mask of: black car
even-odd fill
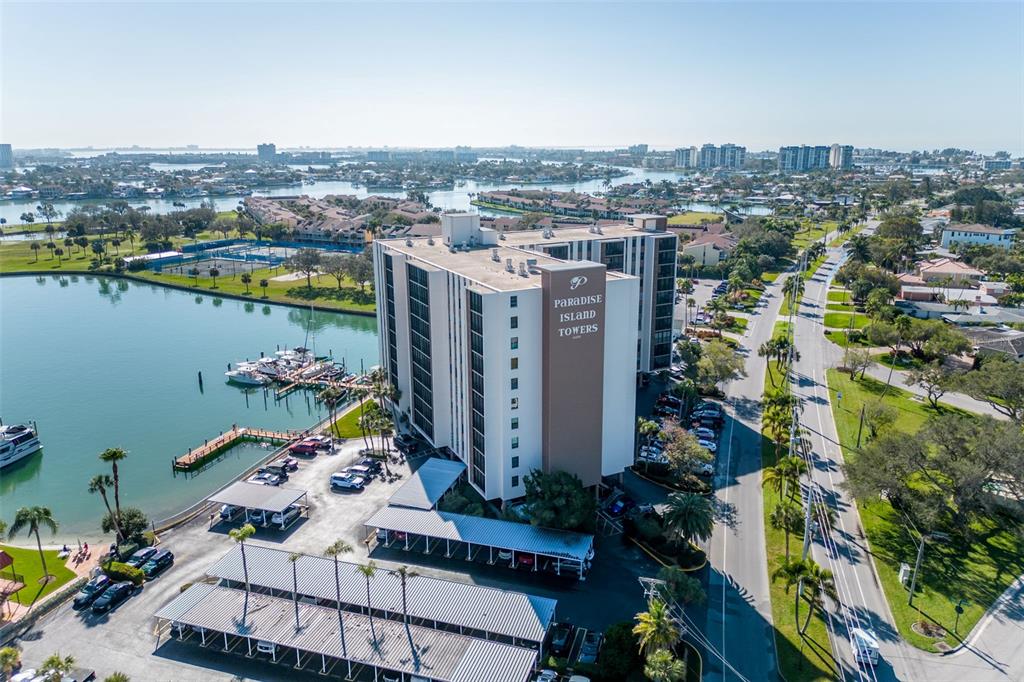
[[[141,568],[147,579],[151,579],[158,575],[172,565],[174,560],[173,554],[169,550],[161,549],[156,552]]]
[[[84,585],[74,598],[73,603],[73,608],[77,610],[86,608],[99,598],[102,594],[112,583],[108,576],[102,574],[97,576]]]
[[[134,552],[130,558],[125,563],[136,568],[140,567],[148,561],[158,550],[154,547],[145,547]]]
[[[413,453],[418,449],[419,445],[418,441],[413,437],[407,434],[400,434],[394,437],[394,445],[400,450],[409,453]]]
[[[134,590],[134,585],[130,582],[125,581],[115,583],[107,588],[97,600],[92,605],[91,609],[93,613],[104,613],[108,612],[129,598]]]
[[[271,464],[259,469],[257,473],[269,473],[277,476],[283,481],[287,481],[289,477],[287,467],[283,465],[275,464]]]
[[[552,633],[551,648],[552,652],[557,655],[562,655],[567,654],[573,642],[574,626],[568,623],[560,623],[555,626]]]
[[[382,469],[381,461],[375,458],[365,457],[356,463],[357,466],[362,466],[367,467],[374,476],[377,476],[381,473]]]

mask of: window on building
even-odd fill
[[[517,295],[512,295],[510,298],[510,305],[513,309],[518,307],[518,299]]]
[[[510,383],[512,391],[513,390],[517,390],[519,386],[518,383],[518,378],[513,377],[515,378],[512,378]]]
[[[518,348],[518,337],[512,337],[511,339],[510,346],[511,350],[517,350]]]
[[[518,357],[512,357],[510,360],[510,367],[513,371],[514,370],[518,369]]]
[[[516,476],[512,476],[511,483],[512,487],[514,488],[519,486],[519,476],[515,475]]]
[[[513,330],[518,328],[518,317],[513,315],[510,319],[510,326]]]
[[[519,400],[518,397],[514,397],[512,398],[511,399],[511,409],[516,410],[514,409],[518,409],[519,404]]]
[[[511,459],[511,464],[512,468],[518,468],[519,466],[519,456],[513,456]]]
[[[514,449],[518,449],[519,445],[519,438],[514,436],[511,440],[511,448]]]
[[[519,428],[519,418],[515,417],[514,416],[511,420],[511,429],[515,430]]]

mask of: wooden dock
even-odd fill
[[[244,427],[234,426],[229,430],[220,434],[215,438],[207,441],[201,446],[191,449],[185,454],[178,457],[173,461],[172,468],[174,472],[182,471],[189,472],[200,468],[226,450],[241,441],[267,441],[279,444],[289,443],[302,438],[302,432],[295,431],[283,432]]]

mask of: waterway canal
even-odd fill
[[[309,344],[319,354],[329,352],[355,369],[377,364],[376,318],[321,312],[203,295],[101,276],[0,277],[0,415],[5,423],[37,421],[44,450],[0,472],[0,518],[10,522],[17,508],[27,505],[48,505],[60,524],[59,541],[98,535],[102,500],[86,491],[91,476],[110,470],[96,458],[103,449],[118,445],[131,453],[121,467],[122,503],[140,507],[156,521],[198,500],[239,473],[267,451],[254,446],[243,446],[195,477],[171,476],[171,459],[235,424],[273,429],[306,428],[325,414],[305,391],[295,393],[278,403],[261,389],[244,390],[225,383],[226,363],[273,352],[277,347],[302,345],[309,332]],[[197,372],[204,376],[203,391],[198,387]]]

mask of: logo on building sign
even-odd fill
[[[587,277],[582,275],[573,277],[570,281],[570,290],[574,290],[581,286],[585,285],[588,281]]]

